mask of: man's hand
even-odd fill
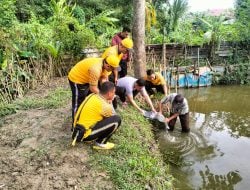
[[[169,123],[170,119],[169,118],[165,118],[165,122],[168,123]]]
[[[126,102],[122,102],[122,106],[125,107],[129,104],[125,101]]]
[[[139,111],[144,115],[145,114],[145,110],[141,109]]]
[[[152,110],[154,113],[158,113],[157,112],[154,107]]]

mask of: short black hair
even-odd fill
[[[147,76],[149,76],[155,73],[152,69],[148,69],[147,72],[146,70]]]
[[[174,102],[177,103],[183,103],[184,99],[184,98],[181,94],[177,94],[174,99]]]
[[[125,26],[124,25],[122,32],[129,32],[130,34],[131,30],[129,27]]]
[[[103,94],[104,95],[113,90],[115,87],[114,83],[109,81],[107,81],[103,83],[100,85],[99,91],[100,89],[100,94]]]
[[[136,83],[137,85],[141,87],[145,86],[145,80],[141,78],[137,80]]]

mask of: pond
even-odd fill
[[[241,190],[250,189],[250,130],[249,126],[250,120],[250,86],[218,86],[214,87],[206,87],[194,89],[180,89],[179,92],[183,94],[188,100],[190,108],[190,120],[191,132],[187,134],[180,133],[181,129],[179,121],[177,123],[174,132],[168,132],[164,130],[160,130],[157,136],[161,150],[164,155],[165,161],[170,164],[170,169],[172,174],[176,179],[175,185],[176,189],[234,189]]]

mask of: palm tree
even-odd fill
[[[144,43],[145,35],[145,0],[134,0],[133,2],[134,14],[133,19],[134,17],[133,24],[133,31],[134,51],[134,73],[135,77],[142,77],[146,71],[146,61],[145,42]]]
[[[188,4],[186,0],[174,0],[172,4],[168,1],[166,1],[166,2],[168,6],[166,8],[166,12],[165,16],[167,17],[167,21],[165,25],[167,34],[168,34],[175,31],[178,25],[179,19],[184,15],[188,8]]]

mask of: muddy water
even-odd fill
[[[159,143],[165,158],[166,162],[170,163],[171,171],[176,179],[175,187],[178,189],[234,189],[241,190],[250,189],[250,99],[250,86],[221,86],[217,87],[207,87],[196,89],[183,89],[179,90],[188,100],[190,108],[190,120],[191,132],[188,134],[182,134],[180,131],[181,128],[178,120],[174,132],[168,132],[161,130],[158,134]]]

